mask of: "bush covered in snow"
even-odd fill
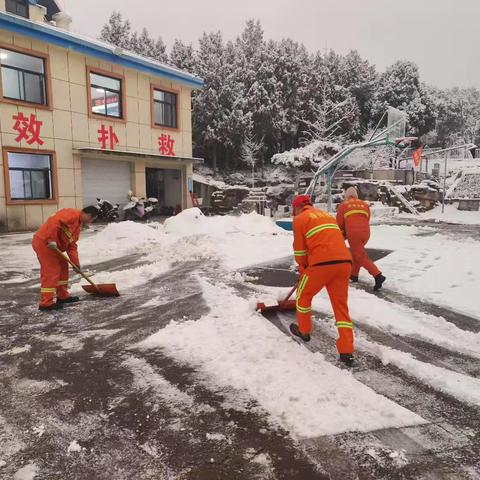
[[[283,165],[292,168],[307,170],[315,169],[341,150],[341,148],[338,144],[328,141],[316,140],[303,147],[294,149],[282,153],[276,154],[272,157],[272,163],[275,165]]]

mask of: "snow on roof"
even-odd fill
[[[16,33],[95,57],[130,68],[143,71],[154,75],[166,77],[172,80],[187,84],[193,88],[202,88],[204,81],[199,77],[176,68],[136,54],[105,42],[68,31],[46,24],[36,22],[4,12],[0,12],[0,28]]]
[[[227,187],[227,186],[224,182],[215,180],[213,178],[204,176],[197,173],[193,173],[192,178],[194,182],[201,183],[207,185],[212,186],[216,188],[223,189]]]

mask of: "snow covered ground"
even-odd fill
[[[372,236],[368,245],[373,248],[382,248],[394,251],[377,263],[388,278],[388,288],[474,316],[480,318],[480,304],[477,297],[480,280],[480,241],[472,238],[465,238],[450,231],[446,234],[439,233],[438,229],[427,227],[388,225],[377,225],[372,228]]]
[[[191,408],[194,399],[159,375],[142,356],[162,355],[195,370],[196,382],[212,391],[233,389],[236,393],[226,401],[229,406],[239,411],[252,400],[267,415],[272,425],[284,428],[296,439],[422,426],[433,419],[372,387],[361,375],[352,374],[319,352],[312,353],[253,310],[259,296],[274,301],[285,289],[253,286],[241,269],[291,256],[292,234],[279,228],[269,219],[253,214],[236,217],[204,217],[198,209],[190,209],[162,224],[123,222],[85,232],[79,244],[81,264],[92,271],[99,270],[94,277],[98,282],[116,282],[125,298],[156,283],[156,278],[192,263],[203,265],[192,277],[209,309],[198,318],[187,319],[172,312],[169,324],[129,344],[129,358],[123,358],[122,367],[130,370],[137,388],[151,390],[178,408]],[[386,365],[391,365],[432,390],[474,408],[480,407],[480,380],[462,365],[450,360],[448,356],[461,355],[478,364],[480,357],[480,324],[468,331],[443,318],[371,294],[363,289],[351,288],[350,307],[357,331],[357,352],[368,354]],[[476,296],[480,282],[480,240],[458,235],[454,231],[428,226],[379,224],[372,227],[371,247],[393,251],[377,263],[388,278],[384,288],[395,294],[401,294],[466,314],[473,322],[480,321],[480,304]],[[36,260],[29,244],[30,234],[0,237],[0,259],[5,275],[0,277],[0,284],[10,288],[25,281],[31,294],[37,291]],[[414,340],[442,349],[447,355],[445,360],[430,364],[424,357],[405,350],[403,344],[384,344],[369,332],[379,332],[407,342]],[[314,314],[328,321],[317,320],[315,328],[324,335],[327,347],[334,354],[335,331],[328,299],[324,293],[315,299]],[[110,337],[122,333],[111,326],[69,339],[61,335],[49,335],[59,348],[78,353],[87,339]],[[163,306],[170,301],[158,293],[135,310],[124,312],[124,319],[141,320],[146,312]],[[32,354],[29,341],[0,350],[0,361]],[[36,466],[32,464],[17,472],[36,474]],[[363,284],[371,281],[363,271],[360,279]],[[80,291],[80,282],[75,281],[74,291]],[[70,448],[68,454],[73,456],[77,450]],[[115,258],[117,267],[109,268]]]

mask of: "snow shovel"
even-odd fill
[[[261,313],[275,311],[288,311],[296,309],[296,300],[290,300],[290,298],[293,294],[297,287],[297,283],[283,300],[278,301],[277,305],[267,306],[263,303],[257,303],[256,311]]]
[[[82,285],[82,287],[87,293],[111,297],[116,296],[120,296],[115,284],[96,284],[79,269],[77,267],[72,261],[57,248],[54,250],[65,260],[71,265],[74,271],[78,273],[86,280],[91,284],[89,285]]]

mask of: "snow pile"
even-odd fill
[[[442,206],[440,205],[429,211],[421,214],[422,218],[426,219],[458,224],[475,225],[480,225],[480,211],[459,211],[454,203],[450,205],[445,205],[445,209],[442,214]]]
[[[13,480],[34,480],[35,478],[38,474],[38,467],[34,464],[30,463],[18,470],[15,474],[13,478]]]
[[[285,233],[268,218],[254,212],[237,216],[206,217],[199,208],[190,208],[173,217],[166,220],[164,225],[166,233],[181,235],[197,235],[204,234],[216,237],[223,236],[229,233],[240,233],[248,235],[257,234],[281,234]]]
[[[161,348],[167,353],[180,361],[198,367],[202,381],[229,389],[233,386],[238,392],[237,398],[241,399],[243,392],[271,414],[274,420],[300,437],[313,437],[350,431],[368,431],[385,428],[420,424],[425,422],[422,418],[382,396],[354,379],[350,372],[337,368],[324,360],[320,354],[314,354],[298,344],[252,310],[249,301],[238,297],[227,286],[216,286],[199,279],[203,286],[204,296],[211,309],[210,313],[197,321],[178,322],[173,321],[166,327],[139,344],[138,348],[144,349]]]
[[[156,223],[140,224],[133,222],[124,222],[108,225],[104,230],[79,241],[79,252],[82,265],[89,265],[135,253],[139,255],[138,263],[126,270],[118,270],[113,272],[103,271],[95,275],[94,279],[99,283],[118,283],[122,290],[145,284],[171,269],[174,265],[189,261],[208,260],[217,261],[230,270],[291,255],[291,235],[275,225],[271,219],[254,213],[238,216],[229,216],[207,217],[197,208],[190,208],[167,220],[164,225]],[[80,288],[78,283],[75,290]]]
[[[82,448],[75,439],[69,445],[67,449],[67,454],[70,455],[70,453],[80,453],[82,450]]]
[[[476,199],[480,199],[480,169],[478,166],[477,168],[466,170],[464,170],[463,174],[460,180],[451,194],[451,197],[455,198],[468,199],[474,198]]]

